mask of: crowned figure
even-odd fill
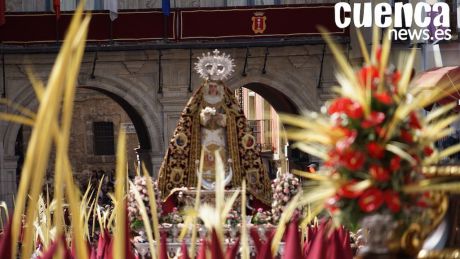
[[[198,88],[188,102],[181,115],[177,126],[171,139],[160,170],[158,182],[163,198],[167,197],[174,188],[189,187],[197,187],[198,173],[202,173],[202,188],[211,189],[215,188],[216,164],[217,155],[221,157],[224,164],[225,177],[224,184],[227,188],[241,188],[242,180],[246,179],[248,190],[257,200],[265,204],[270,204],[271,194],[271,183],[255,145],[256,143],[243,112],[231,90],[226,87],[223,82],[233,71],[234,65],[229,55],[221,54],[217,49],[211,53],[203,54],[195,65],[195,69],[204,80],[203,84]]]

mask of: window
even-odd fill
[[[113,123],[111,122],[93,122],[94,145],[94,154],[97,155],[114,155],[114,134]]]
[[[248,125],[252,130],[252,134],[256,139],[256,145],[259,145],[260,147],[261,139],[261,121],[259,120],[248,120]]]

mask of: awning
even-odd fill
[[[451,66],[445,67],[435,68],[428,70],[416,75],[412,84],[413,87],[420,87],[429,89],[440,85],[444,85],[448,84],[455,85],[460,84],[460,66]],[[442,99],[437,102],[438,104],[442,105],[454,102],[457,102],[457,106],[453,109],[458,112],[460,111],[460,92],[457,91]],[[429,110],[433,107],[426,107],[427,110]]]

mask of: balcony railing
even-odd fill
[[[349,37],[349,30],[337,27],[334,22],[334,4],[313,5],[305,4],[302,5],[285,6],[281,8],[269,6],[210,8],[171,8],[170,15],[165,17],[160,8],[137,10],[119,10],[117,19],[112,21],[108,11],[93,11],[88,34],[88,41],[101,50],[127,50],[183,48],[213,48],[230,47],[242,47],[246,48],[250,46],[269,47],[324,43],[316,25],[321,25],[331,33],[338,40],[346,41]],[[42,13],[23,13],[7,12],[4,25],[0,26],[0,40],[13,54],[15,50],[24,51],[24,46],[43,45],[50,47],[56,46],[63,38],[72,18],[72,11],[62,11],[58,20],[53,12]],[[286,26],[286,17],[289,17],[289,26]],[[43,48],[38,48],[36,52],[44,52]],[[9,50],[4,48],[4,53]],[[230,23],[227,21],[239,21]]]
[[[172,9],[177,8],[210,8],[233,7],[271,6],[276,5],[318,4],[327,4],[340,2],[340,0],[208,0],[194,1],[174,0],[169,2]],[[53,11],[52,1],[34,0],[20,0],[13,4],[7,5],[7,12],[48,12]],[[121,0],[118,5],[119,9],[134,9],[138,10],[145,9],[158,9],[162,8],[162,1],[156,1],[140,0],[136,1],[128,0]],[[85,10],[104,10],[108,9],[104,5],[104,0],[86,0]],[[71,11],[75,9],[78,4],[79,0],[61,0],[61,11]]]
[[[259,150],[263,152],[266,151],[272,151],[272,139],[271,135],[272,129],[272,120],[270,119],[267,119],[263,120],[248,120],[248,124],[250,128],[251,128],[256,139],[256,146]],[[262,136],[262,132],[264,133]]]

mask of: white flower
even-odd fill
[[[140,219],[140,212],[138,206],[139,206],[135,198],[134,190],[137,190],[139,192],[141,200],[143,201],[147,212],[150,214],[149,198],[147,189],[146,184],[148,180],[153,183],[154,190],[155,196],[157,199],[157,204],[158,214],[161,214],[161,206],[159,197],[160,195],[157,183],[150,178],[152,177],[147,177],[136,176],[134,179],[134,185],[130,187],[130,190],[128,194],[128,208],[129,216],[130,220]]]
[[[272,209],[274,222],[276,223],[279,219],[284,210],[286,205],[293,196],[298,192],[299,188],[299,181],[297,177],[289,173],[279,175],[272,183],[273,195]]]
[[[216,113],[216,109],[208,106],[209,107],[206,107],[203,111],[203,113],[207,114],[206,113],[213,115],[217,114]]]

